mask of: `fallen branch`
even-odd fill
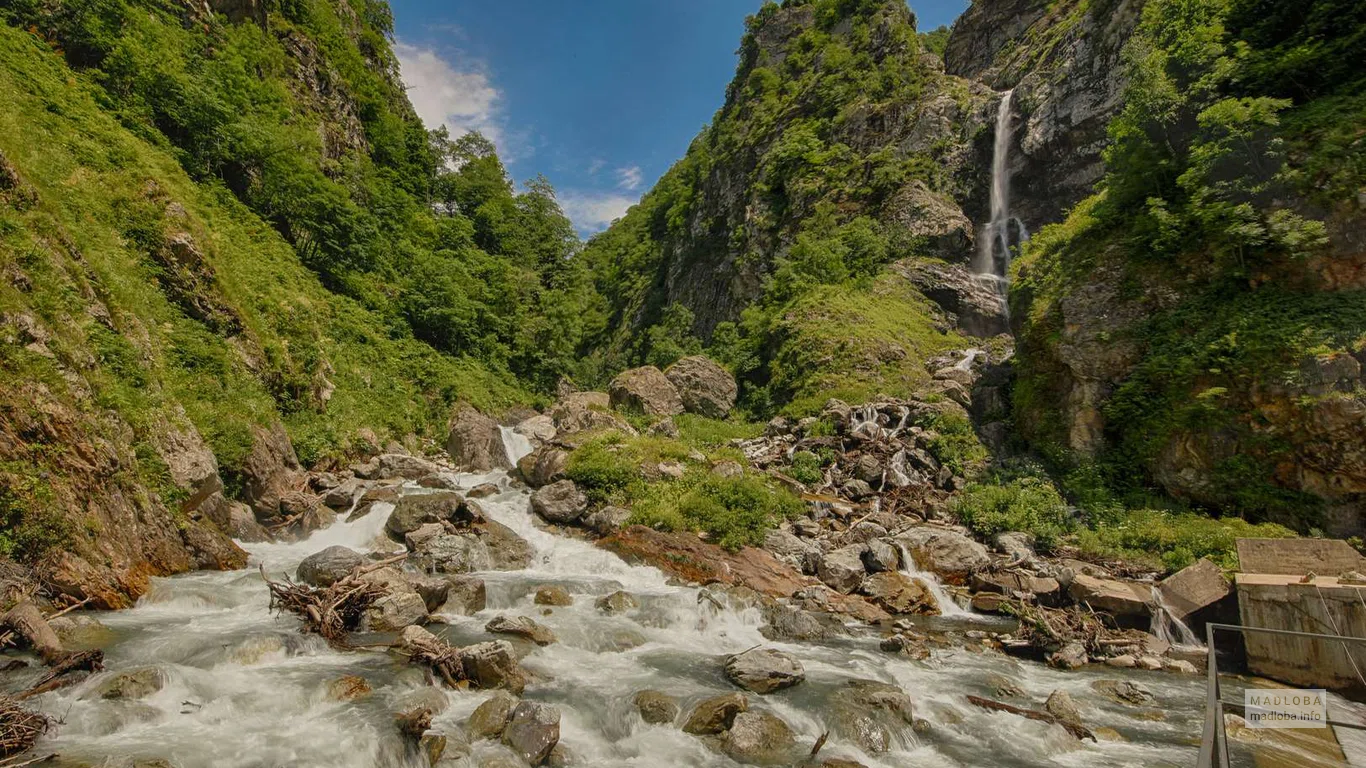
[[[66,654],[54,663],[50,672],[27,689],[16,696],[16,700],[22,700],[72,684],[81,678],[67,676],[73,672],[100,672],[103,668],[104,651],[100,650],[91,650]]]
[[[410,663],[420,664],[426,667],[432,676],[439,676],[450,688],[461,688],[460,683],[465,680],[464,667],[460,649],[439,638],[418,632],[418,638],[405,634],[402,643],[395,649],[408,656]]]
[[[1094,734],[1079,723],[1064,720],[1045,712],[1020,708],[1005,703],[976,696],[968,695],[968,702],[986,710],[1004,712],[1047,723],[1060,725],[1078,740],[1089,739],[1096,741]]]
[[[25,599],[15,604],[0,620],[0,624],[7,626],[15,633],[24,639],[43,660],[50,665],[60,661],[65,655],[65,651],[55,631],[48,625],[47,621],[32,601]]]
[[[22,753],[30,749],[37,740],[41,736],[52,726],[53,721],[45,715],[30,711],[20,706],[17,700],[6,696],[0,696],[0,757],[8,758]]]

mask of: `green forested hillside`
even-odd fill
[[[790,1],[765,4],[750,20],[726,103],[681,159],[624,219],[586,245],[585,257],[612,315],[600,344],[608,370],[641,360],[665,365],[691,347],[703,346],[735,367],[744,380],[744,401],[756,416],[784,407],[808,412],[832,395],[862,400],[878,392],[905,393],[924,380],[923,360],[965,343],[960,335],[937,324],[927,302],[905,281],[882,273],[888,263],[899,258],[939,256],[932,239],[945,233],[944,221],[927,221],[926,209],[949,208],[963,186],[953,170],[975,130],[970,124],[931,138],[912,134],[934,107],[950,115],[976,106],[968,85],[941,75],[903,2]]]

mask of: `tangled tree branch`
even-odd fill
[[[38,738],[49,730],[53,723],[52,719],[42,714],[30,711],[22,707],[16,699],[6,696],[0,696],[0,757],[8,758],[26,751],[31,748]]]
[[[287,577],[282,583],[270,580],[262,565],[260,572],[271,593],[271,607],[280,610],[287,610],[305,619],[305,631],[317,632],[333,647],[344,648],[349,647],[348,633],[356,629],[365,610],[387,592],[382,584],[362,579],[363,575],[406,558],[406,554],[353,569],[350,574],[324,589],[295,583]]]

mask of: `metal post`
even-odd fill
[[[1207,671],[1207,697],[1204,726],[1199,759],[1197,764],[1198,768],[1210,768],[1227,766],[1222,749],[1223,714],[1218,682],[1218,673],[1214,639],[1215,625],[1211,623],[1206,625]]]

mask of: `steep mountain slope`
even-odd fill
[[[1129,492],[1151,486],[1213,509],[1349,534],[1363,531],[1366,506],[1366,242],[1362,241],[1366,156],[1366,81],[1362,80],[1366,17],[1359,3],[1330,2],[1286,4],[1246,0],[1150,0],[1127,52],[1123,113],[1110,124],[1111,145],[1099,194],[1077,207],[1065,224],[1045,231],[1027,249],[1013,302],[1021,345],[1016,417],[1025,434],[1066,466],[1093,464],[1112,487]]]
[[[969,345],[964,335],[991,336],[1006,329],[1000,299],[967,272],[988,208],[996,111],[1006,89],[1017,90],[1010,115],[1011,170],[1027,191],[1016,214],[1030,227],[1057,220],[1098,180],[1105,125],[1119,107],[1114,61],[1136,18],[1136,2],[978,2],[951,30],[943,58],[932,50],[943,38],[919,35],[904,2],[790,2],[766,4],[751,20],[725,104],[682,159],[624,219],[588,244],[585,255],[612,310],[614,334],[602,341],[608,370],[639,360],[663,362],[703,343],[740,370],[751,410],[808,411],[831,395],[863,400],[875,393],[903,394],[925,384],[925,361],[945,350]]]
[[[310,255],[357,242],[353,238],[318,244],[322,230],[302,234],[293,219],[225,180],[197,174],[194,148],[211,143],[203,132],[176,133],[173,123],[148,124],[146,111],[169,110],[182,94],[160,91],[186,82],[116,65],[117,55],[154,54],[157,67],[187,66],[174,47],[107,55],[100,70],[73,71],[66,61],[87,62],[77,44],[60,53],[31,31],[0,27],[0,348],[6,384],[0,394],[0,551],[34,566],[51,587],[108,606],[122,605],[145,589],[147,577],[199,567],[240,567],[244,556],[221,531],[256,525],[252,512],[227,497],[253,500],[256,518],[270,522],[282,510],[251,493],[263,463],[285,468],[440,430],[457,398],[494,411],[532,397],[506,373],[492,372],[488,363],[445,355],[414,337],[392,308],[441,321],[411,300],[390,305],[345,297],[324,286],[349,285],[347,274],[309,270]],[[273,117],[240,113],[228,132],[288,131],[320,138],[294,147],[299,179],[333,183],[308,168],[325,169],[332,153],[362,159],[382,154],[366,131],[328,132],[349,123],[350,108],[329,102],[338,89],[319,88],[284,100],[317,96],[321,101]],[[462,175],[423,176],[454,190],[483,180],[487,199],[517,212],[527,198],[514,196],[492,154],[482,151]],[[237,54],[271,56],[253,17],[236,24],[213,16],[199,22],[229,39],[241,34]],[[424,215],[428,234],[467,243],[478,231],[468,218]],[[305,56],[276,62],[257,85],[278,90],[302,84],[295,76]],[[151,98],[120,90],[108,72],[145,76]],[[483,251],[486,268],[520,284],[517,265]],[[266,168],[247,168],[244,177],[261,186],[291,178]],[[180,22],[156,12],[152,31],[178,36]],[[117,24],[99,30],[139,28],[139,14],[125,6]],[[447,254],[435,269],[470,264]],[[303,46],[308,39],[290,31],[282,36]],[[441,304],[443,314],[475,308]],[[388,283],[360,280],[383,293]]]

